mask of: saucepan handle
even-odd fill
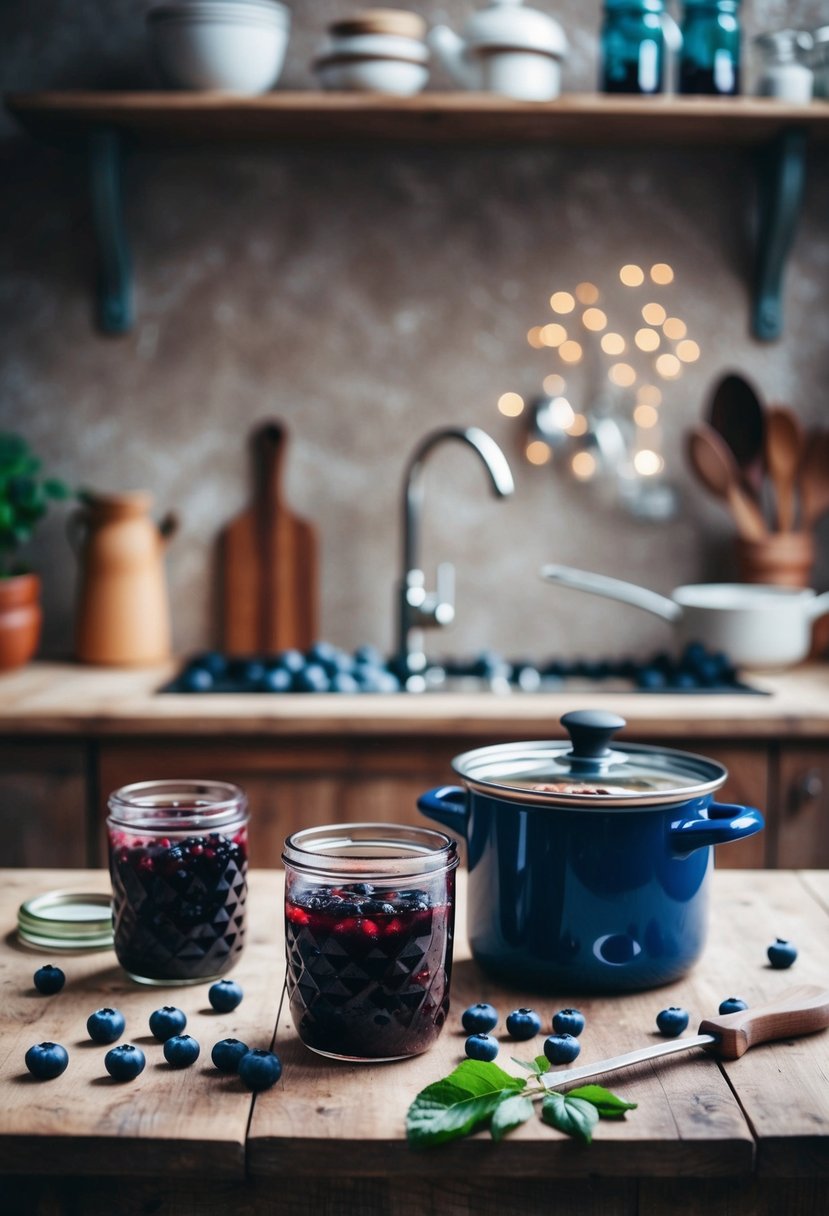
[[[418,809],[427,817],[440,823],[462,837],[466,838],[467,820],[467,793],[464,788],[455,786],[441,786],[428,791],[419,797],[417,803]]]
[[[672,823],[670,833],[672,848],[676,854],[685,854],[699,848],[729,843],[752,836],[764,828],[764,817],[758,809],[737,804],[724,804],[713,802],[706,808],[707,814],[696,813],[683,817]]]

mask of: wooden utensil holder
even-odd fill
[[[761,541],[750,541],[738,538],[736,542],[736,553],[739,580],[746,583],[775,585],[805,588],[811,586],[811,578],[815,557],[814,536],[809,532],[776,532]]]

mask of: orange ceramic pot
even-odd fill
[[[70,519],[70,538],[78,556],[80,571],[75,632],[75,652],[80,661],[106,665],[151,665],[169,658],[171,647],[171,626],[164,566],[166,544],[178,525],[172,515],[157,525],[148,515],[153,501],[147,493],[137,492],[118,495],[90,495],[85,504]]]
[[[0,670],[9,670],[25,664],[34,656],[40,641],[42,618],[40,599],[41,584],[38,576],[28,573],[0,579]]]

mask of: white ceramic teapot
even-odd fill
[[[495,92],[518,100],[543,101],[555,99],[560,93],[561,62],[568,49],[567,39],[560,25],[547,14],[523,5],[521,0],[492,0],[488,7],[474,13],[465,26],[462,38],[444,25],[434,26],[427,37],[430,47],[456,81],[464,88]]]

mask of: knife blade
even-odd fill
[[[571,1069],[543,1073],[538,1079],[546,1089],[556,1090],[570,1082],[625,1068],[639,1063],[699,1047],[706,1048],[709,1054],[722,1059],[737,1059],[749,1049],[761,1043],[817,1032],[829,1026],[829,990],[813,985],[804,985],[789,990],[771,1001],[740,1012],[703,1020],[696,1036],[658,1044]]]

